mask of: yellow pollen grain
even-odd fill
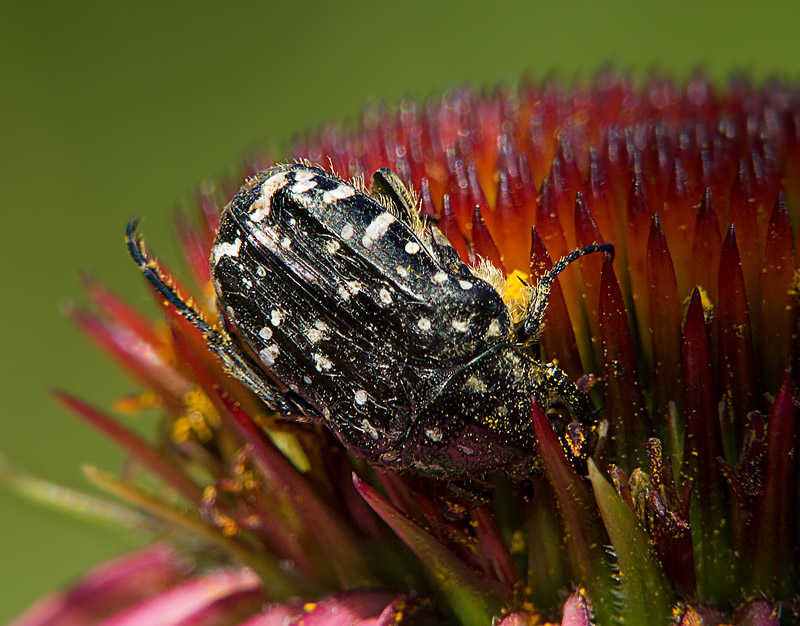
[[[509,546],[509,551],[513,554],[520,554],[524,553],[526,549],[526,545],[525,538],[523,533],[519,528],[513,532]]]
[[[193,431],[199,440],[203,442],[208,442],[212,440],[214,435],[213,430],[210,428],[205,416],[197,412],[192,412],[187,418]]]
[[[312,611],[316,608],[317,604],[312,602],[308,602],[303,605],[303,610],[306,612],[310,612]]]
[[[800,268],[795,270],[793,281],[793,284],[789,292],[792,295],[796,295],[800,294]]]
[[[178,445],[184,443],[189,439],[192,432],[191,422],[186,417],[182,417],[175,420],[172,425],[172,429],[170,434],[170,438],[173,443]]]
[[[216,498],[217,494],[217,489],[213,486],[207,486],[203,492],[202,500],[204,504],[209,504],[213,502]]]
[[[185,409],[187,413],[194,411],[203,415],[212,427],[218,427],[220,424],[220,418],[219,414],[211,401],[208,397],[199,387],[196,387],[185,394],[182,399]]]
[[[137,395],[121,398],[114,402],[114,410],[121,413],[131,414],[136,413],[142,410],[161,407],[163,403],[161,398],[158,394],[148,391]]]
[[[700,297],[705,323],[708,324],[712,321],[713,317],[714,307],[713,303],[710,298],[706,289],[701,285],[697,285],[697,287]],[[691,294],[683,302],[683,311],[686,312],[691,301]]]
[[[221,531],[225,536],[232,536],[238,533],[239,528],[235,521],[231,518],[225,515],[219,515],[214,518]]]
[[[525,295],[523,291],[529,275],[518,270],[514,270],[508,276],[506,280],[504,299],[507,304],[513,300],[521,300],[525,298]]]
[[[184,443],[192,437],[202,442],[207,442],[212,440],[214,436],[214,429],[220,425],[220,416],[209,399],[198,387],[184,394],[182,399],[184,407],[184,413],[173,422],[171,437],[172,441],[177,444]]]
[[[518,323],[524,318],[530,308],[532,295],[534,291],[527,282],[529,275],[518,270],[514,270],[507,278],[503,286],[502,295],[503,299],[512,315],[514,322]]]

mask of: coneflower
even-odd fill
[[[767,625],[794,623],[800,613],[800,497],[798,493],[798,320],[800,185],[800,88],[775,82],[756,88],[739,78],[717,91],[702,77],[683,85],[653,77],[639,89],[626,79],[602,74],[589,86],[565,89],[554,82],[483,93],[460,89],[421,103],[370,108],[352,133],[334,125],[301,142],[282,161],[301,159],[352,180],[388,166],[419,198],[419,210],[445,234],[463,261],[473,266],[484,258],[505,274],[510,292],[540,277],[568,252],[599,242],[613,242],[617,256],[587,255],[566,268],[552,288],[539,350],[590,394],[596,409],[593,431],[578,454],[568,430],[556,429],[543,408],[532,404],[531,429],[536,442],[537,466],[523,481],[497,472],[475,493],[451,479],[369,465],[349,454],[324,426],[283,420],[222,367],[199,331],[167,304],[161,322],[148,321],[103,286],[87,283],[96,310],[74,312],[75,321],[143,386],[142,395],[119,402],[120,414],[156,404],[164,415],[158,434],[145,441],[108,414],[62,392],[58,399],[130,452],[133,465],[120,477],[87,467],[89,479],[126,502],[163,541],[93,570],[72,589],[43,600],[13,623],[17,626],[104,624],[317,625],[461,624],[468,625],[598,624]],[[217,320],[208,256],[232,187],[198,196],[199,222],[178,225],[192,281],[175,286],[211,321]],[[242,174],[250,177],[273,163],[267,160],[248,163]]]

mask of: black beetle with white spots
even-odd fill
[[[480,477],[496,469],[523,476],[536,464],[530,416],[532,398],[545,408],[558,404],[567,408],[573,420],[586,424],[592,418],[587,398],[558,367],[538,361],[530,345],[539,332],[553,278],[570,262],[589,252],[614,253],[610,244],[597,244],[578,250],[558,262],[531,290],[528,312],[517,321],[497,290],[464,264],[436,226],[422,220],[409,193],[390,169],[376,171],[369,193],[321,169],[303,164],[277,165],[249,179],[225,209],[210,260],[222,330],[215,329],[177,293],[147,253],[132,221],[128,229],[128,249],[148,279],[175,308],[203,333],[210,348],[222,359],[228,371],[251,387],[270,408],[290,419],[314,420],[325,424],[352,454],[376,464],[447,477]]]

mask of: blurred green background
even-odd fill
[[[797,27],[800,10],[796,2],[588,2],[302,2],[223,3],[219,2],[5,2],[0,10],[0,177],[2,192],[3,283],[0,451],[16,464],[64,484],[88,489],[79,468],[83,460],[116,472],[124,459],[117,449],[54,403],[47,388],[62,387],[102,407],[137,388],[84,339],[62,312],[65,302],[84,302],[78,272],[86,270],[152,313],[155,309],[125,251],[121,234],[129,217],[140,215],[150,246],[168,260],[178,260],[171,228],[172,210],[188,203],[198,184],[232,172],[242,156],[263,145],[286,146],[292,137],[331,120],[354,120],[365,101],[426,95],[451,85],[514,82],[525,72],[535,79],[553,73],[571,79],[609,63],[640,76],[653,67],[683,78],[701,64],[715,80],[742,69],[758,80],[772,74],[796,79],[800,73]],[[5,623],[41,594],[67,582],[93,564],[138,544],[135,536],[38,507],[0,485],[0,623]]]

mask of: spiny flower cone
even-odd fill
[[[718,91],[700,76],[683,85],[656,76],[638,88],[628,80],[603,73],[590,86],[566,89],[552,82],[484,93],[458,89],[426,102],[368,109],[354,132],[333,126],[296,145],[290,157],[318,164],[344,178],[367,177],[388,166],[419,196],[420,211],[439,227],[468,265],[485,258],[505,273],[509,292],[538,279],[568,252],[599,242],[613,242],[617,256],[589,255],[568,266],[553,286],[537,357],[554,361],[590,395],[596,409],[593,432],[576,448],[575,432],[532,402],[531,418],[538,468],[522,481],[493,474],[491,490],[366,464],[348,454],[324,426],[283,420],[223,369],[198,330],[167,305],[163,323],[146,320],[104,287],[88,282],[96,312],[74,311],[75,320],[147,391],[119,402],[120,413],[157,404],[164,414],[157,438],[145,441],[109,415],[65,393],[58,399],[130,452],[133,470],[118,477],[88,467],[92,481],[128,502],[174,548],[162,543],[105,565],[63,594],[45,600],[15,622],[16,626],[55,624],[444,624],[483,625],[728,624],[761,626],[794,623],[800,609],[800,513],[798,491],[799,335],[800,88],[774,81],[758,88],[737,77]],[[208,258],[223,208],[238,184],[199,194],[199,227],[181,219],[178,228],[194,285],[173,284],[212,321],[216,316]],[[273,163],[265,157],[244,166],[249,176]]]

